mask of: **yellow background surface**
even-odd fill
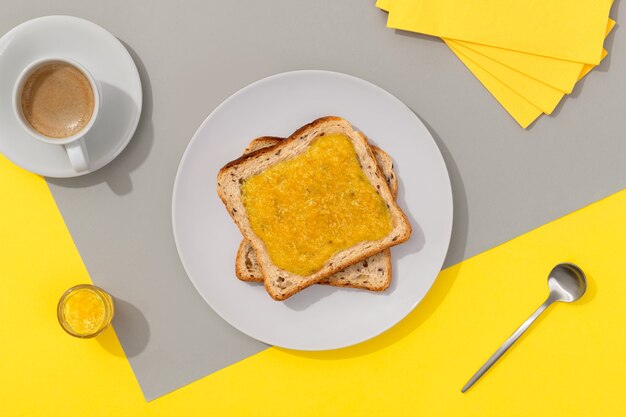
[[[428,416],[553,416],[620,416],[626,409],[623,383],[626,379],[626,302],[626,262],[623,255],[626,244],[626,190],[443,271],[422,303],[402,322],[384,334],[358,346],[330,352],[307,353],[271,348],[147,404],[113,331],[108,330],[96,340],[78,340],[65,335],[56,321],[55,308],[59,296],[70,286],[90,279],[43,178],[23,171],[0,156],[0,275],[2,282],[0,296],[0,416],[339,416],[423,415]],[[579,303],[553,306],[468,394],[461,394],[459,389],[506,337],[547,297],[546,275],[557,262],[576,262],[589,274],[589,291]]]

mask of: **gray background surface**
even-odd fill
[[[31,18],[53,14],[66,14],[86,18],[108,29],[126,45],[140,70],[144,91],[144,109],[138,131],[127,149],[108,166],[95,173],[77,179],[47,180],[59,207],[93,280],[111,291],[118,300],[118,319],[114,326],[147,399],[155,398],[265,348],[224,323],[200,298],[185,275],[176,252],[171,231],[170,198],[178,162],[193,133],[213,108],[238,89],[264,76],[297,69],[324,69],[344,72],[371,81],[399,97],[424,120],[439,145],[450,170],[455,202],[455,220],[447,265],[454,264],[626,187],[626,48],[620,23],[624,22],[618,0],[610,13],[619,23],[605,43],[610,55],[560,104],[552,117],[544,116],[528,130],[522,130],[440,40],[386,29],[386,14],[374,8],[373,0],[313,1],[297,0],[251,1],[147,1],[24,0],[0,13],[0,34]]]

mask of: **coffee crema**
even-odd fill
[[[68,63],[56,62],[43,65],[34,71],[25,82],[21,94],[21,110],[25,119],[32,128],[44,136],[54,139],[62,139],[76,134],[86,127],[92,117],[94,109],[94,93],[87,77],[77,68]]]

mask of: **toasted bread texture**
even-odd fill
[[[320,281],[319,284],[364,289],[372,291],[384,291],[390,284],[392,277],[390,250],[386,249],[382,252],[378,253],[355,265],[350,266]],[[263,282],[263,276],[257,261],[256,254],[249,241],[243,239],[238,250],[236,260],[236,275],[240,280],[254,282]],[[391,157],[379,148],[371,146],[376,160],[395,198],[397,194],[398,184],[393,168],[393,163]],[[264,136],[252,140],[244,152],[245,154],[276,145],[282,140],[281,138]]]
[[[389,287],[392,278],[391,255],[389,248],[366,259],[348,267],[318,282],[320,284],[342,287],[357,288],[372,291],[383,291]],[[236,264],[236,269],[237,277],[243,281],[256,282],[263,282],[264,278],[257,260],[257,257],[253,247],[247,240],[243,240],[240,245],[237,253]]]
[[[404,214],[397,204],[378,165],[365,135],[353,129],[349,122],[339,117],[329,116],[315,120],[294,132],[290,137],[271,147],[258,150],[228,163],[219,171],[217,181],[217,191],[228,212],[236,223],[245,239],[249,240],[257,255],[257,260],[263,274],[265,290],[276,300],[283,300],[311,285],[392,246],[399,244],[409,239],[411,232],[411,226]],[[377,192],[389,209],[391,220],[391,231],[380,239],[372,241],[363,241],[333,255],[320,269],[309,275],[299,275],[280,268],[273,263],[262,240],[252,230],[240,189],[247,179],[263,172],[270,167],[293,158],[305,152],[315,139],[326,134],[340,134],[348,138],[353,146],[359,163],[366,178]]]

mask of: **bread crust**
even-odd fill
[[[411,232],[411,227],[405,215],[396,203],[383,175],[380,170],[365,135],[357,131],[344,119],[334,116],[326,116],[318,119],[300,128],[288,138],[273,146],[252,152],[226,164],[218,173],[218,195],[245,238],[249,240],[255,251],[264,277],[264,285],[270,296],[276,300],[284,300],[303,289],[320,281],[351,265],[358,263],[374,254],[401,243],[409,239]],[[241,196],[241,187],[246,179],[263,171],[271,166],[292,158],[304,152],[313,140],[327,133],[343,134],[351,140],[366,178],[370,181],[390,210],[393,228],[389,234],[379,240],[361,242],[334,255],[321,269],[310,275],[302,276],[281,269],[272,263],[261,239],[252,231]]]

